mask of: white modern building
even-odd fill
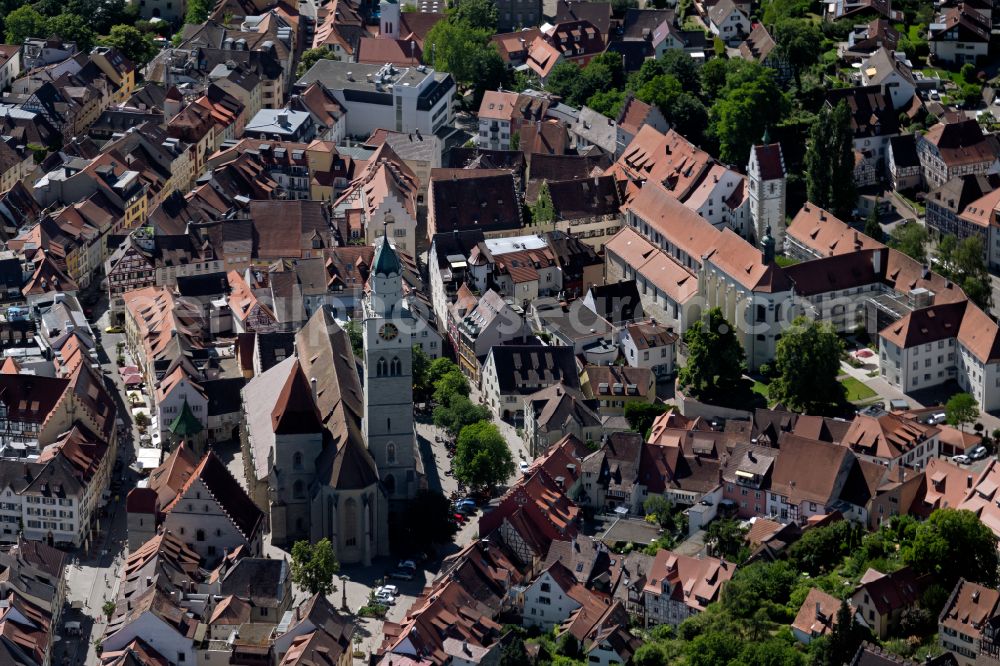
[[[453,120],[452,102],[457,88],[452,76],[422,65],[414,67],[401,67],[389,64],[373,65],[324,59],[316,63],[295,85],[300,89],[304,89],[314,82],[319,81],[330,90],[347,111],[346,133],[352,137],[368,138],[375,129],[387,129],[402,132],[420,132],[432,134]]]

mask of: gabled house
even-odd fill
[[[760,22],[753,29],[747,37],[740,45],[739,49],[741,57],[745,60],[758,63],[773,70],[778,81],[788,81],[792,75],[792,70],[787,60],[776,47],[776,44],[768,29]]]
[[[573,436],[584,442],[599,440],[602,430],[601,420],[597,412],[598,406],[596,401],[588,399],[579,391],[559,383],[542,389],[524,398],[524,432],[532,456],[536,457],[566,436]]]
[[[524,592],[523,623],[529,627],[537,627],[543,631],[549,631],[569,618],[572,613],[586,604],[593,593],[577,580],[569,569],[557,560],[540,573]]]
[[[162,530],[177,536],[208,562],[217,562],[225,555],[224,551],[243,547],[253,555],[259,555],[264,525],[264,516],[225,466],[213,452],[208,452],[192,471],[181,489],[169,504],[163,508]]]
[[[993,174],[998,171],[998,157],[1000,157],[1000,143],[994,135],[984,133],[975,119],[950,123],[940,122],[932,127],[924,134],[918,135],[916,141],[917,153],[922,167],[925,184],[932,189],[940,186],[953,178],[968,175],[980,175]]]
[[[959,65],[966,63],[974,63],[987,55],[992,25],[989,17],[977,10],[964,4],[960,4],[943,10],[929,25],[927,39],[932,57],[937,61]]]
[[[735,571],[735,565],[724,560],[710,557],[697,558],[676,554],[667,550],[659,550],[646,577],[647,581],[644,589],[645,625],[667,624],[676,627],[686,619],[703,611],[711,603],[718,599],[723,586],[732,576]]]
[[[732,0],[720,0],[706,9],[705,17],[711,33],[722,39],[726,44],[733,46],[740,44],[751,32],[751,26],[749,18],[746,13],[734,4]]]
[[[898,624],[904,612],[920,603],[921,597],[928,581],[921,579],[908,566],[887,575],[870,567],[866,572],[848,601],[857,610],[857,616],[878,638],[885,638]]]
[[[961,666],[972,666],[994,658],[997,653],[997,631],[1000,624],[1000,591],[994,588],[982,585],[960,578],[950,595],[938,618],[938,634],[941,647],[952,655]]]
[[[562,382],[574,390],[580,387],[574,350],[567,346],[506,345],[492,347],[483,366],[481,386],[486,403],[498,418],[520,422],[523,418],[524,398],[546,387]]]
[[[893,52],[884,47],[876,51],[861,64],[861,86],[877,86],[882,87],[886,95],[891,101],[893,109],[897,111],[905,110],[910,104],[916,91],[916,81],[914,77],[911,64],[905,60],[904,54]]]
[[[791,625],[792,634],[802,643],[808,645],[813,639],[829,635],[833,631],[837,621],[837,614],[841,606],[841,601],[829,594],[818,588],[812,588],[801,605]]]

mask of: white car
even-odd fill
[[[971,460],[980,460],[986,457],[988,452],[985,446],[976,446],[968,455]]]
[[[970,456],[962,454],[954,456],[951,460],[955,463],[958,464],[967,464],[971,462]]]
[[[528,471],[530,467],[529,463],[525,461],[521,461],[519,464],[520,472],[524,473]]]
[[[399,592],[398,587],[392,584],[387,584],[377,588],[376,593],[377,594],[384,592],[390,594],[394,596],[398,596]]]
[[[395,604],[395,600],[393,596],[385,591],[380,593],[376,593],[375,597],[375,601],[380,604],[383,605],[391,606]]]

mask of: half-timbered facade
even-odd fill
[[[156,268],[152,253],[141,245],[142,241],[130,236],[107,261],[106,270],[109,307],[114,312],[124,312],[123,294],[129,291],[155,285],[155,276]]]

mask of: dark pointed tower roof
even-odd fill
[[[400,275],[402,271],[402,266],[399,258],[395,251],[392,247],[386,234],[383,238],[383,241],[377,250],[373,261],[372,272],[376,274],[385,275],[389,275],[393,274]]]
[[[179,438],[187,438],[199,434],[204,429],[202,424],[194,414],[188,402],[185,398],[180,412],[177,417],[173,420],[169,426],[170,433]]]

